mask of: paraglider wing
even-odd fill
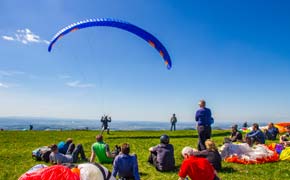
[[[168,69],[171,69],[172,64],[171,61],[170,57],[166,49],[160,41],[155,37],[151,34],[144,30],[134,25],[124,21],[106,18],[101,18],[103,19],[89,19],[87,20],[74,23],[66,27],[61,30],[54,36],[49,45],[48,50],[50,53],[55,43],[65,35],[71,32],[73,32],[83,28],[98,26],[104,26],[113,27],[125,30],[134,34],[140,37],[146,41],[154,48],[158,51],[160,55],[164,60],[165,64]]]

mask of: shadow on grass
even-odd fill
[[[232,173],[237,171],[233,168],[231,167],[224,167],[221,169],[222,170],[218,172],[225,173]]]
[[[147,139],[160,138],[161,135],[165,133],[161,133],[159,137],[159,135],[145,136],[147,135],[141,136],[122,136],[122,138],[133,139]],[[194,134],[195,135],[169,135],[171,139],[172,138],[198,138],[198,135]],[[212,137],[216,137],[223,136],[221,137],[229,136],[230,133],[228,132],[222,132],[216,133],[216,132],[212,134]],[[117,136],[111,137],[110,136],[106,138],[111,139],[119,139],[120,137],[121,136]]]
[[[144,176],[148,175],[148,173],[140,172],[139,173],[140,176]]]

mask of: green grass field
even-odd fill
[[[17,179],[33,166],[44,162],[35,161],[31,157],[31,151],[41,146],[48,145],[62,141],[69,137],[73,138],[76,144],[80,143],[84,145],[85,152],[88,157],[90,156],[90,147],[95,141],[95,136],[100,132],[96,131],[0,131],[0,179],[3,180]],[[147,158],[149,154],[148,148],[159,143],[159,137],[163,134],[168,134],[170,137],[170,143],[174,145],[175,151],[176,166],[179,167],[182,161],[181,151],[184,146],[197,147],[197,132],[193,130],[183,130],[174,132],[166,131],[112,131],[110,135],[104,135],[104,141],[109,144],[112,150],[115,144],[119,145],[127,141],[131,147],[131,153],[136,153],[138,157],[139,171],[141,175],[141,179],[148,180],[171,180],[178,179],[177,171],[175,172],[162,173],[158,172],[151,166],[147,162]],[[283,162],[279,162],[255,165],[245,165],[223,162],[223,170],[219,174],[220,177],[225,180],[229,179],[254,179],[258,180],[283,179],[290,179],[290,174],[289,161]],[[220,130],[214,130],[212,139],[215,141],[218,146],[221,146],[224,137],[229,135],[230,131]],[[104,165],[110,170],[112,170],[112,165]]]

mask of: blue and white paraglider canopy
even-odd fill
[[[167,69],[171,69],[172,65],[172,63],[169,54],[166,49],[163,45],[156,37],[144,30],[130,23],[123,21],[114,19],[106,18],[103,18],[99,19],[89,19],[75,23],[72,24],[62,29],[57,33],[55,35],[52,39],[49,45],[48,50],[50,53],[57,40],[58,41],[65,35],[71,32],[77,31],[77,30],[89,27],[102,26],[112,27],[122,29],[132,33],[138,36],[146,41],[154,48],[158,51],[160,55],[163,59],[167,68]]]

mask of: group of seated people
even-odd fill
[[[113,171],[112,173],[115,178],[118,175],[120,179],[125,180],[135,179],[136,180],[140,180],[140,176],[139,176],[137,159],[136,155],[129,155],[130,149],[129,144],[125,143],[122,144],[121,147],[116,147],[115,151],[111,152],[109,148],[108,144],[104,143],[102,135],[96,135],[96,142],[92,145],[91,152],[91,156],[89,160],[86,158],[83,147],[80,143],[76,147],[71,138],[69,138],[64,142],[60,142],[58,145],[54,144],[50,145],[51,151],[49,158],[51,163],[54,164],[73,163],[77,163],[80,157],[82,162],[88,162],[95,163],[95,156],[100,163],[113,163]]]
[[[277,127],[276,128],[272,122],[270,123],[269,123],[266,129],[262,130],[260,129],[258,124],[256,123],[255,122],[252,126],[252,131],[251,131],[245,135],[245,138],[243,138],[242,132],[238,130],[238,125],[236,125],[236,124],[232,126],[232,132],[230,138],[225,138],[225,143],[230,142],[245,142],[249,144],[251,146],[254,144],[265,144],[265,140],[276,140],[277,136],[279,133],[279,131]]]
[[[123,143],[120,148],[116,146],[115,150],[111,152],[108,144],[104,143],[102,135],[96,135],[96,141],[92,146],[90,159],[88,160],[85,155],[82,144],[75,146],[72,139],[68,138],[65,142],[60,142],[58,145],[54,144],[50,146],[52,152],[49,157],[52,164],[73,163],[77,163],[80,155],[81,160],[86,162],[88,161],[94,163],[97,156],[98,163],[113,163],[113,169],[112,174],[113,176],[123,180],[140,180],[138,168],[137,156],[134,154],[130,155],[130,145],[127,143]],[[192,179],[201,179],[210,180],[219,179],[217,176],[217,171],[221,170],[221,158],[217,149],[213,141],[208,139],[205,143],[207,149],[202,151],[198,151],[192,148],[188,147],[183,148],[182,153],[184,160],[179,171],[179,179],[182,180],[188,176]],[[149,148],[149,155],[148,162],[154,166],[159,172],[176,171],[173,145],[169,143],[170,139],[168,135],[162,135],[160,138],[160,144]]]
[[[123,143],[120,147],[116,146],[115,150],[111,152],[108,144],[105,143],[102,135],[96,135],[96,141],[92,146],[90,159],[86,158],[82,144],[75,146],[72,139],[68,138],[65,142],[60,142],[58,145],[54,144],[51,147],[50,162],[54,164],[71,163],[76,163],[80,157],[82,161],[94,163],[97,156],[98,163],[113,163],[113,170],[112,174],[113,176],[123,180],[140,180],[138,168],[137,156],[134,154],[130,156],[130,145],[127,143]],[[186,179],[187,176],[193,179],[218,180],[217,172],[221,170],[221,163],[222,159],[215,144],[212,140],[209,139],[205,141],[206,150],[198,151],[190,147],[183,148],[182,155],[184,159],[179,170],[179,180]],[[168,135],[162,135],[160,138],[160,144],[149,148],[149,155],[148,162],[154,166],[157,170],[162,172],[167,171],[176,171],[174,153],[174,148],[172,144],[170,144],[170,139]],[[275,140],[279,132],[277,128],[271,123],[268,124],[268,128],[263,131],[260,129],[258,124],[254,123],[252,126],[252,131],[246,134],[244,140],[242,133],[238,129],[238,125],[233,125],[230,138],[225,138],[225,142],[246,142],[250,145],[257,144],[264,144],[266,139]],[[286,134],[280,137],[280,142],[286,146],[290,146],[290,126],[288,126]]]

